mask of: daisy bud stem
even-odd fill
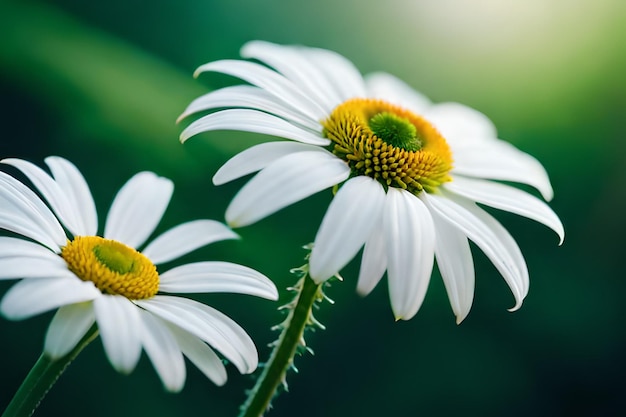
[[[89,343],[97,337],[98,333],[97,326],[94,325],[85,335],[73,350],[63,357],[53,360],[43,352],[25,379],[1,417],[27,417],[32,415],[44,397],[67,367]]]
[[[288,317],[280,327],[282,331],[274,346],[272,353],[253,389],[249,392],[248,399],[241,408],[240,417],[260,417],[268,410],[271,401],[281,384],[286,385],[286,373],[292,365],[294,357],[300,347],[304,346],[303,334],[306,327],[316,323],[312,315],[312,308],[315,303],[323,298],[322,284],[316,284],[308,275],[308,264],[297,270],[305,273],[294,288],[297,293],[293,301],[285,307],[290,309]]]

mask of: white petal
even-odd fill
[[[301,53],[306,54],[307,59],[315,66],[321,70],[337,92],[342,101],[357,97],[366,98],[366,93],[365,83],[362,76],[354,64],[339,54],[333,51],[317,48],[302,48]]]
[[[145,310],[137,309],[140,314],[142,323],[141,336],[142,345],[165,387],[169,392],[178,392],[183,388],[186,376],[186,370],[183,356],[176,340],[169,330],[165,323]]]
[[[385,244],[385,239],[383,225],[382,211],[378,219],[372,219],[374,226],[365,244],[360,267],[357,288],[357,292],[363,296],[369,294],[378,283],[382,277],[387,267],[387,254]]]
[[[461,104],[449,102],[451,103],[440,103],[432,106],[425,110],[422,114],[429,122],[433,123],[446,140],[454,143],[458,142],[479,141],[483,139],[496,138],[497,134],[495,126],[488,117],[476,110]]]
[[[56,182],[58,183],[76,212],[77,216],[79,230],[77,230],[77,235],[96,235],[98,227],[98,219],[95,204],[87,183],[78,169],[69,161],[60,157],[51,156],[46,158],[45,161],[49,167]]]
[[[214,347],[233,363],[241,373],[249,373],[255,370],[258,363],[258,355],[253,342],[243,329],[227,316],[212,308],[192,300],[171,296],[159,295],[150,299],[134,301],[136,304],[187,331]]]
[[[302,51],[309,48],[301,48],[279,45],[262,41],[252,41],[245,44],[241,50],[241,56],[245,58],[257,59],[276,69],[295,84],[307,95],[313,98],[328,112],[329,112],[342,101],[332,85],[327,79],[321,68],[315,65],[311,65]]]
[[[73,273],[69,271],[65,262],[60,256],[43,246],[20,238],[4,237],[0,237],[0,279],[32,278],[49,277],[74,277]]]
[[[4,258],[0,259],[0,279],[44,278],[58,278],[62,277],[69,278],[77,278],[71,271],[69,271],[62,259],[60,263],[41,257],[35,258],[28,256],[16,256],[18,257]]]
[[[117,240],[135,248],[143,244],[159,223],[169,203],[173,190],[173,183],[168,179],[158,176],[151,172],[142,172],[133,176],[117,193],[107,217],[104,233],[105,238]]]
[[[240,237],[224,224],[213,220],[197,220],[184,223],[173,228],[165,232],[152,241],[142,252],[146,256],[155,264],[161,264],[177,258],[186,254],[196,249],[214,242],[229,239],[236,239]]]
[[[180,134],[180,139],[183,143],[192,136],[203,132],[219,130],[225,130],[244,131],[276,136],[294,140],[303,143],[325,146],[329,144],[329,140],[322,137],[320,133],[314,133],[273,115],[256,110],[248,109],[228,109],[205,115],[192,123]]]
[[[292,123],[297,124],[305,128],[318,132],[322,132],[322,127],[318,120],[309,118],[304,115],[297,109],[290,106],[266,91],[257,87],[246,85],[237,85],[216,90],[202,96],[192,101],[178,119],[177,122],[190,115],[197,112],[210,110],[218,108],[248,108],[258,110],[272,114],[287,120]]]
[[[28,237],[59,253],[60,247],[66,244],[67,238],[61,225],[53,214],[34,192],[14,178],[0,171],[0,208],[0,228]]]
[[[63,278],[52,278],[33,280],[23,280],[13,285],[5,295],[0,304],[0,312],[10,319],[15,320],[25,319],[61,306],[93,300],[102,295],[91,282],[82,282],[77,277]]]
[[[515,310],[519,308],[528,291],[529,283],[528,272],[526,264],[519,248],[508,232],[496,220],[474,204],[460,197],[447,193],[443,196],[432,195],[424,193],[423,198],[430,208],[438,214],[441,218],[455,226],[477,245],[493,263],[508,284],[516,300],[516,305],[510,310]]]
[[[266,67],[255,63],[237,60],[221,60],[208,63],[199,67],[195,72],[193,76],[197,76],[203,72],[210,71],[224,73],[241,79],[262,88],[289,105],[299,110],[308,117],[313,120],[320,120],[328,115],[320,105],[311,99],[295,85],[289,80],[280,74]]]
[[[167,271],[160,276],[159,290],[172,293],[190,293],[225,292],[247,294],[261,297],[272,300],[278,300],[278,292],[273,282],[262,274],[250,268],[237,264],[225,262],[198,262],[180,266]]]
[[[430,100],[425,96],[419,93],[401,80],[390,74],[381,72],[368,74],[365,78],[369,98],[379,98],[394,104],[405,108],[413,112],[420,114],[431,105]]]
[[[52,360],[56,360],[68,354],[79,342],[95,322],[95,315],[92,303],[87,302],[63,306],[58,309],[48,328],[45,340],[44,351]]]
[[[294,153],[304,151],[313,151],[319,149],[317,146],[305,144],[297,142],[283,141],[262,143],[251,147],[239,153],[225,163],[216,173],[213,178],[214,185],[220,185],[262,169],[284,156]]]
[[[435,211],[432,215],[437,235],[435,253],[437,262],[450,302],[453,311],[456,317],[457,324],[461,323],[470,311],[473,301],[475,280],[474,265],[469,243],[465,235],[446,221],[441,219]]]
[[[105,295],[94,300],[94,306],[96,319],[105,351],[110,362],[117,371],[123,373],[130,373],[135,367],[140,357],[141,351],[141,338],[142,324],[138,309],[133,303],[123,296],[111,295]]]
[[[417,197],[406,191],[393,188],[388,189],[383,221],[387,252],[389,289],[392,307],[396,319],[408,320],[416,314],[424,299],[430,279],[434,262],[435,240],[435,232],[433,220],[426,206]]]
[[[468,176],[496,180],[511,181],[529,185],[540,191],[545,200],[550,201],[553,196],[553,190],[547,173],[541,163],[531,156],[523,152],[506,142],[495,139],[455,150],[454,155],[455,159],[453,173]]]
[[[240,227],[251,224],[287,206],[324,189],[340,183],[349,177],[350,170],[346,163],[327,151],[321,149],[314,152],[302,152],[291,154],[279,159],[260,172],[245,185],[233,199],[226,212],[227,222],[234,227]]]
[[[2,163],[13,166],[21,171],[33,184],[37,188],[44,198],[50,205],[54,212],[65,226],[75,235],[80,233],[80,221],[74,207],[70,202],[61,188],[48,173],[39,167],[25,160],[14,158],[8,158],[0,161]]]
[[[185,356],[206,376],[216,384],[221,386],[226,382],[227,378],[226,371],[221,359],[218,356],[209,346],[200,339],[192,334],[172,324],[167,323],[169,329],[175,338],[180,348]]]
[[[446,189],[472,200],[489,206],[514,213],[534,220],[547,226],[557,233],[560,239],[560,244],[562,244],[564,237],[564,228],[559,218],[549,206],[539,199],[524,191],[502,184],[482,180],[459,177],[455,177],[453,181],[445,185]]]
[[[358,176],[347,181],[340,189],[332,201],[323,219],[316,236],[310,258],[310,276],[315,282],[320,283],[337,274],[356,254],[363,245],[374,226],[375,220],[379,218],[383,208],[385,197],[383,186],[375,180],[364,176]]]

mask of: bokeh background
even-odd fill
[[[619,0],[421,0],[322,0],[303,2],[284,0],[184,0],[87,2],[74,0],[0,2],[0,157],[21,157],[40,164],[51,153],[69,158],[82,170],[92,188],[102,221],[115,192],[135,172],[149,169],[176,181],[174,198],[158,231],[195,218],[222,219],[226,206],[244,180],[216,188],[209,181],[219,166],[237,151],[268,138],[246,133],[218,132],[200,135],[182,146],[177,139],[182,127],[173,123],[190,100],[211,89],[238,82],[212,73],[194,81],[191,73],[199,65],[212,60],[237,57],[240,46],[251,38],[334,49],[352,60],[363,73],[382,69],[398,76],[436,101],[458,101],[480,110],[496,122],[501,136],[545,163],[557,195],[551,205],[563,220],[568,235],[562,248],[553,233],[541,225],[503,213],[495,213],[517,239],[528,261],[532,287],[521,311],[508,313],[514,301],[502,278],[478,250],[474,250],[478,284],[472,313],[457,327],[438,274],[434,274],[425,303],[415,319],[394,323],[384,282],[366,299],[355,295],[356,263],[344,269],[345,282],[334,284],[327,292],[337,303],[324,305],[317,316],[328,328],[306,336],[316,355],[297,358],[298,373],[289,374],[289,392],[275,400],[271,416],[600,416],[626,415],[626,334],[624,327],[626,204],[626,2]],[[39,416],[234,416],[253,380],[229,366],[229,382],[217,388],[190,365],[185,389],[179,394],[166,393],[145,356],[131,376],[118,375],[106,361],[99,340],[88,347],[60,379],[34,415]],[[294,282],[287,270],[303,263],[302,245],[312,240],[331,193],[323,192],[240,231],[242,241],[217,243],[197,251],[182,260],[215,259],[244,263],[272,277],[281,289]],[[0,321],[0,408],[4,408],[40,353],[50,313],[21,322]],[[276,334],[268,329],[282,319],[274,303],[243,295],[197,296],[236,319],[254,337],[263,361]],[[0,281],[0,294],[11,284]]]

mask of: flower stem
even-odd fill
[[[25,379],[1,417],[27,417],[32,415],[41,401],[67,367],[90,342],[95,339],[98,333],[97,325],[94,325],[85,335],[73,350],[63,357],[56,360],[51,360],[44,352],[39,358]]]
[[[250,392],[246,403],[242,406],[239,417],[261,417],[269,407],[271,401],[280,385],[285,383],[286,372],[292,365],[294,356],[299,346],[304,346],[303,334],[307,325],[318,324],[312,316],[312,308],[315,302],[323,298],[321,288],[323,284],[317,284],[310,278],[306,272],[308,265],[300,269],[305,274],[294,288],[298,293],[292,304],[285,306],[291,308],[289,315],[282,326],[282,332],[275,344],[271,355],[254,387]]]

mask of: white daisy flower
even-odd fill
[[[257,367],[258,355],[253,341],[239,325],[219,311],[193,300],[165,294],[171,293],[229,292],[248,294],[276,300],[278,291],[267,277],[247,267],[225,262],[196,262],[157,272],[156,265],[171,261],[200,247],[216,241],[237,238],[236,234],[223,224],[210,220],[196,220],[174,227],[149,243],[141,252],[137,251],[154,231],[169,203],[173,190],[173,182],[149,172],[138,173],[123,186],[112,203],[102,236],[97,236],[98,222],[94,202],[85,179],[74,165],[61,157],[47,157],[46,162],[53,176],[31,163],[20,159],[5,159],[0,162],[18,168],[36,187],[43,199],[15,178],[0,171],[0,228],[21,236],[0,236],[0,279],[23,279],[9,289],[0,304],[0,312],[9,319],[18,320],[58,308],[47,331],[44,352],[53,359],[61,358],[71,351],[96,322],[108,358],[116,370],[127,374],[135,368],[143,347],[168,391],[180,391],[185,381],[184,355],[217,385],[226,382],[226,372],[221,360],[210,346],[216,349],[242,373],[250,373]]]
[[[233,157],[213,176],[214,184],[221,184],[260,170],[237,194],[225,213],[229,225],[236,227],[248,225],[321,190],[341,184],[321,223],[310,259],[310,276],[319,283],[339,272],[364,247],[357,289],[363,295],[370,293],[387,270],[391,307],[397,319],[411,319],[421,306],[436,258],[457,322],[461,322],[470,310],[474,292],[474,267],[468,239],[474,242],[490,259],[510,286],[516,302],[512,310],[518,309],[529,289],[527,265],[516,242],[502,225],[476,203],[522,215],[552,228],[563,242],[564,230],[559,218],[541,199],[497,180],[532,185],[549,201],[554,194],[545,169],[536,159],[498,138],[492,121],[477,111],[457,103],[434,104],[398,79],[386,73],[376,73],[363,78],[352,63],[336,53],[325,50],[252,41],[242,48],[241,55],[268,65],[239,60],[221,60],[200,66],[195,75],[209,71],[235,76],[251,84],[223,88],[200,97],[191,103],[180,118],[197,112],[222,108],[191,123],[181,134],[181,142],[201,132],[216,130],[241,130],[272,135],[291,140],[258,144]]]

